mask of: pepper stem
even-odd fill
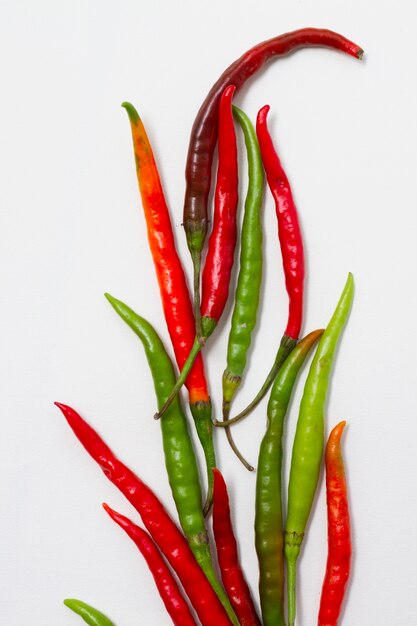
[[[216,420],[213,422],[216,427],[227,427],[240,421],[252,412],[252,411],[261,401],[274,381],[283,363],[295,346],[297,342],[296,340],[284,334],[281,340],[279,348],[273,365],[263,385],[258,393],[248,406],[233,418],[223,421]]]
[[[292,561],[287,559],[287,596],[288,618],[288,626],[294,626],[295,622],[296,608],[296,560]]]
[[[169,407],[179,392],[179,391],[185,382],[193,365],[196,358],[202,347],[200,340],[196,336],[191,350],[175,383],[167,399],[159,411],[153,416],[156,420],[162,417]]]
[[[244,466],[248,471],[254,471],[254,467],[245,459],[237,447],[235,443],[229,427],[225,427],[227,428],[225,430],[228,442],[231,448],[235,454]]]
[[[199,341],[203,346],[205,339],[203,338],[202,327],[201,315],[200,300],[200,283],[201,261],[201,251],[193,251],[192,255],[193,269],[193,293],[194,305],[193,303],[194,310],[195,324],[196,334]]]

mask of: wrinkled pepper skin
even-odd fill
[[[346,480],[341,445],[342,436],[346,422],[342,421],[330,433],[325,452],[327,513],[328,521],[328,555],[325,575],[322,588],[318,620],[318,626],[337,626],[343,600],[350,573],[351,556],[352,552],[349,509]]]
[[[334,357],[339,338],[347,320],[353,299],[354,286],[352,273],[349,275],[335,311],[318,345],[305,385],[301,402],[292,453],[288,491],[288,508],[285,532],[285,557],[287,566],[288,588],[288,626],[294,626],[296,607],[296,564],[308,519],[310,514],[318,481],[324,444],[324,410]]]
[[[259,454],[256,487],[255,526],[255,543],[259,565],[259,588],[263,626],[285,626],[284,601],[284,540],[282,510],[282,441],[285,417],[297,376],[305,360],[313,346],[322,334],[323,330],[317,330],[304,337],[286,359],[273,384],[267,410],[267,428],[261,443]]]

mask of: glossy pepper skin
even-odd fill
[[[305,28],[278,36],[255,46],[246,52],[226,69],[210,90],[199,110],[193,125],[190,138],[185,173],[186,181],[183,220],[188,246],[192,257],[195,275],[194,282],[195,300],[200,299],[196,293],[199,283],[200,262],[208,225],[207,206],[211,183],[211,172],[214,148],[217,140],[217,130],[218,108],[221,96],[227,86],[233,84],[237,90],[241,87],[272,58],[283,56],[299,48],[320,46],[339,50],[359,59],[363,57],[363,50],[358,46],[337,33],[325,29]]]
[[[219,109],[219,136],[217,180],[214,201],[215,205],[213,227],[209,242],[202,280],[201,325],[201,333],[196,336],[193,347],[183,367],[177,382],[165,404],[155,417],[161,417],[187,378],[189,372],[202,346],[214,331],[225,307],[227,301],[237,236],[237,225],[236,220],[238,200],[238,168],[236,138],[233,121],[232,106],[232,100],[235,89],[231,84],[224,92],[221,99]]]
[[[296,564],[318,482],[324,442],[324,410],[334,357],[339,338],[347,320],[352,303],[354,288],[353,277],[350,273],[334,313],[318,345],[305,385],[301,402],[292,453],[288,491],[288,508],[285,531],[285,557],[287,566],[288,588],[288,626],[294,626],[296,607]]]
[[[202,570],[198,564],[185,538],[170,517],[154,493],[126,466],[114,455],[110,449],[93,429],[77,412],[67,405],[55,403],[62,412],[72,430],[83,446],[90,455],[98,464],[106,476],[123,494],[138,512],[146,528],[178,577],[203,626],[230,626],[231,622],[224,608]]]
[[[181,369],[185,362],[194,340],[194,320],[191,302],[185,275],[176,247],[170,216],[151,146],[142,122],[134,106],[127,102],[122,105],[127,111],[131,126],[135,157],[137,177],[146,221],[149,244],[156,271],[165,317],[178,365]],[[199,401],[208,401],[208,394],[202,361],[200,356],[191,371],[186,382],[192,404]]]
[[[123,103],[130,120],[135,156],[137,177],[147,226],[149,244],[155,267],[160,290],[164,313],[179,369],[182,369],[193,345],[195,335],[194,328],[195,324],[193,310],[183,268],[177,252],[169,213],[151,146],[142,122],[135,108],[129,103]],[[215,453],[212,438],[211,404],[201,355],[197,355],[185,382],[189,393],[190,408],[195,422],[196,429],[206,457],[207,472],[209,483],[212,479],[211,468],[215,466]]]
[[[328,554],[326,570],[322,588],[318,620],[318,626],[337,626],[343,600],[350,572],[351,554],[352,550],[351,545],[350,520],[347,490],[341,444],[341,439],[346,422],[342,421],[331,431],[325,450],[326,484],[326,490],[328,521]]]
[[[285,417],[297,376],[306,358],[313,346],[322,334],[323,330],[317,330],[304,337],[286,359],[273,384],[267,410],[267,428],[261,443],[259,452],[256,489],[255,522],[255,543],[259,565],[259,588],[263,626],[285,626],[284,601],[284,539],[282,513],[282,440]]]
[[[241,626],[261,626],[250,591],[239,562],[237,545],[232,526],[227,488],[222,475],[218,469],[214,469],[213,529],[217,552],[219,566],[223,583],[234,610]]]
[[[96,609],[89,605],[77,599],[65,599],[64,604],[74,612],[82,617],[83,620],[90,626],[115,626],[113,622],[109,619],[102,613]]]
[[[268,104],[260,110],[257,117],[256,130],[263,162],[269,187],[274,198],[278,225],[278,232],[286,285],[289,301],[289,309],[287,325],[279,346],[273,365],[260,390],[250,404],[233,419],[237,421],[247,415],[256,407],[266,394],[284,361],[296,344],[301,328],[303,312],[304,275],[304,257],[302,236],[296,208],[287,176],[283,168],[269,132],[267,125],[267,116],[269,109]]]
[[[242,376],[246,366],[247,355],[251,342],[252,332],[255,327],[261,287],[263,259],[262,247],[263,235],[262,231],[261,214],[264,178],[263,169],[259,146],[254,128],[246,114],[234,105],[233,113],[243,132],[246,146],[248,166],[248,185],[241,234],[240,266],[239,270],[227,350],[227,366],[223,374],[222,382],[223,394],[223,419],[228,419],[232,400],[241,382]]]
[[[259,112],[257,118],[257,134],[261,151],[262,159],[265,169],[269,186],[275,202],[279,237],[283,263],[286,287],[289,299],[289,309],[287,325],[284,335],[294,340],[298,340],[302,324],[303,310],[304,279],[305,269],[303,243],[297,211],[289,182],[273,143],[267,124],[267,116],[270,108],[267,104]]]
[[[235,89],[235,85],[230,85],[225,90],[221,97],[219,109],[218,152],[218,164],[214,204],[213,228],[209,240],[207,253],[202,278],[202,300],[201,304],[202,326],[204,336],[209,336],[223,313],[227,300],[237,238],[238,172],[238,163],[236,138],[233,120],[232,105],[232,100]]]
[[[196,622],[192,616],[187,603],[182,594],[168,566],[161,555],[157,547],[149,535],[142,529],[136,525],[129,519],[113,510],[107,504],[102,505],[111,518],[121,527],[137,546],[144,558],[153,577],[163,603],[175,626],[196,626]]]
[[[197,560],[224,605],[231,611],[230,603],[216,576],[213,566],[209,543],[202,506],[202,497],[197,463],[185,416],[178,395],[172,403],[161,421],[161,428],[166,467],[169,481],[182,529]],[[142,343],[152,375],[158,406],[162,406],[175,382],[174,368],[161,340],[152,325],[119,300],[106,293],[107,298],[114,309],[136,334]],[[212,492],[209,493],[207,501],[207,508],[211,504]]]

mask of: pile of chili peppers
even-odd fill
[[[309,28],[281,35],[254,47],[232,64],[212,87],[198,113],[192,129],[186,168],[186,187],[183,222],[194,269],[192,298],[189,293],[186,276],[175,245],[170,215],[150,143],[141,119],[132,104],[123,103],[130,121],[139,189],[166,322],[179,372],[178,376],[165,347],[152,325],[120,300],[106,293],[108,301],[141,341],[153,378],[168,477],[181,528],[176,525],[151,489],[117,457],[95,431],[73,408],[56,402],[79,441],[108,478],[137,510],[144,528],[104,504],[108,516],[128,534],[145,559],[167,611],[176,626],[231,626],[294,626],[296,613],[297,563],[318,484],[324,448],[325,404],[336,348],[349,313],[353,296],[353,278],[350,274],[328,325],[299,339],[303,321],[304,255],[300,222],[289,182],[267,126],[268,105],[259,110],[255,128],[245,113],[231,104],[236,91],[269,60],[308,45],[334,48],[361,60],[363,50],[336,32]],[[234,424],[250,414],[270,389],[265,433],[260,444],[256,484],[255,543],[259,566],[259,609],[239,563],[238,548],[232,525],[226,483],[217,466],[213,434],[214,427],[223,428],[233,450],[249,470],[253,469],[238,450],[231,433]],[[278,234],[289,304],[287,325],[281,337],[277,337],[277,354],[263,385],[247,408],[232,416],[232,403],[244,375],[259,303],[262,273],[262,205],[265,177],[276,208]],[[351,547],[348,502],[341,447],[344,421],[332,429],[324,452],[328,517],[328,556],[318,615],[317,626],[337,626],[350,569]],[[228,300],[238,232],[238,155],[235,132],[243,131],[248,165],[248,178],[240,241],[240,261],[227,352],[227,362],[222,379],[223,395],[222,416],[214,417],[203,359],[204,347],[215,330]],[[315,352],[305,383],[293,445],[287,495],[282,490],[283,435],[287,410],[300,368],[315,346]],[[179,392],[184,383],[188,391],[189,407],[205,459],[207,480],[202,482],[190,433],[191,426]],[[64,603],[92,626],[115,626],[106,616],[81,600],[69,599]],[[218,143],[218,159],[211,232],[202,268],[204,245],[209,224],[208,210],[213,154]],[[217,555],[211,549],[208,517],[212,509],[212,537]]]

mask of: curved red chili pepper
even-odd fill
[[[339,34],[325,29],[306,28],[283,34],[258,44],[246,52],[226,69],[213,86],[201,106],[193,124],[189,144],[186,167],[186,188],[184,204],[184,227],[186,232],[188,246],[192,254],[201,252],[207,229],[207,206],[210,189],[213,154],[217,138],[218,105],[222,94],[227,86],[233,84],[238,89],[254,74],[262,68],[268,60],[287,54],[292,51],[304,47],[322,46],[339,50],[359,59],[363,57],[363,51],[360,47]]]
[[[250,591],[239,562],[237,546],[231,521],[228,495],[226,485],[222,475],[218,469],[214,469],[213,529],[217,552],[219,566],[224,586],[240,624],[244,626],[262,626],[257,614]]]
[[[188,605],[181,592],[170,570],[150,536],[141,528],[134,524],[131,520],[110,508],[107,504],[103,503],[103,507],[109,515],[127,534],[131,538],[142,554],[153,576],[160,595],[169,614],[175,626],[196,626],[196,623],[191,614]]]
[[[202,277],[202,296],[201,311],[203,327],[203,335],[207,336],[204,330],[208,325],[210,334],[220,318],[226,304],[228,295],[237,237],[237,228],[236,219],[238,200],[238,163],[236,138],[233,120],[232,105],[232,100],[235,89],[235,85],[230,85],[223,93],[220,101],[219,114],[218,159],[217,179],[215,193],[215,201],[212,232],[210,236],[205,264]]]
[[[328,556],[325,576],[323,582],[318,620],[318,626],[337,626],[339,616],[350,571],[351,551],[350,523],[348,502],[343,460],[341,450],[341,438],[346,422],[342,421],[331,432],[327,444],[325,454],[326,478],[327,509],[328,513]]]
[[[106,476],[123,494],[139,513],[145,526],[153,539],[174,570],[198,615],[203,626],[232,626],[224,608],[197,562],[185,538],[170,517],[159,500],[149,487],[144,483],[126,466],[114,455],[110,449],[88,423],[83,420],[79,414],[69,406],[59,403],[55,403],[60,409],[74,433],[89,454],[98,464]]]
[[[301,329],[303,309],[304,263],[303,242],[296,209],[289,182],[276,151],[267,127],[267,115],[270,108],[267,104],[258,112],[256,130],[269,187],[274,197],[278,222],[278,229],[284,269],[286,287],[289,298],[289,309],[288,320],[285,335],[297,341]]]

